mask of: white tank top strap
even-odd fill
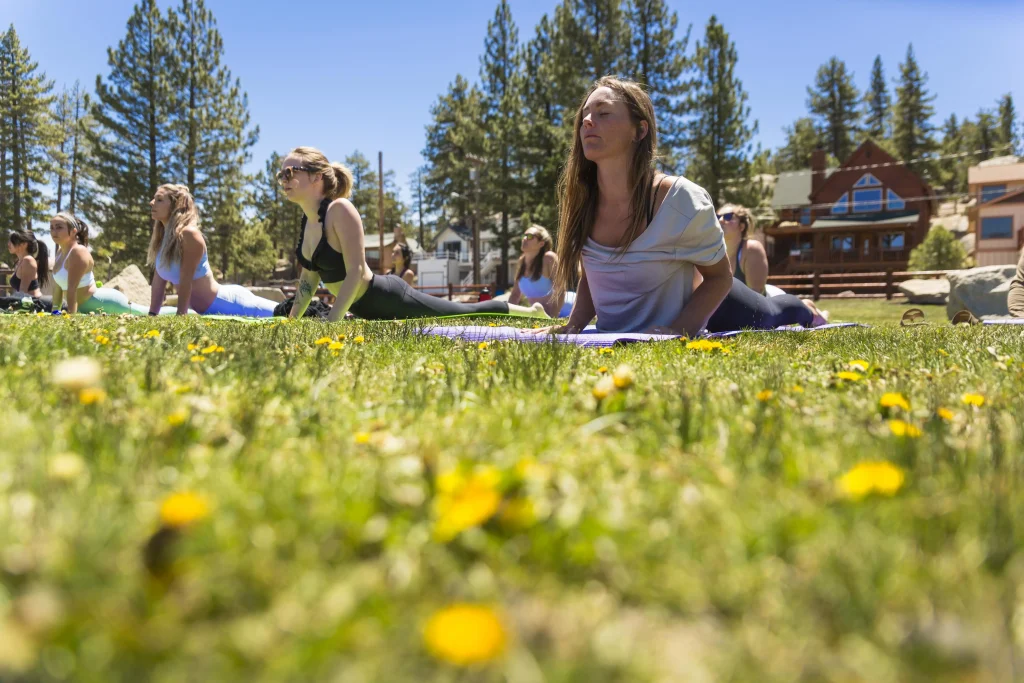
[[[66,267],[66,262],[70,252],[62,257],[59,267],[57,267],[52,275],[54,281],[63,291],[67,291],[68,287],[68,280],[69,276]],[[91,270],[84,274],[80,280],[78,286],[80,288],[89,286],[95,284],[95,277]]]

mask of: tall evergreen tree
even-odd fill
[[[425,213],[424,192],[423,179],[426,169],[421,166],[414,171],[409,177],[410,191],[412,195],[413,208],[416,212],[418,229],[418,240],[422,249],[427,250],[430,237],[426,232],[424,219]]]
[[[829,152],[838,159],[845,161],[853,151],[855,135],[860,115],[857,106],[859,94],[853,82],[853,74],[848,71],[844,62],[836,57],[832,58],[818,69],[814,86],[807,88],[808,96],[808,109],[816,119],[816,123]]]
[[[144,263],[151,231],[149,202],[160,183],[184,181],[178,175],[172,124],[180,112],[173,84],[176,77],[172,46],[169,39],[167,21],[154,0],[139,0],[128,21],[126,35],[115,48],[108,49],[109,74],[106,81],[98,75],[96,85],[96,99],[91,111],[99,127],[88,136],[96,178],[96,190],[85,195],[87,214],[102,227],[104,240],[118,241],[125,245],[118,258],[127,262]]]
[[[998,140],[1001,147],[997,154],[1004,155],[1016,154],[1020,141],[1016,110],[1011,93],[1007,93],[1000,98],[998,106],[999,130]]]
[[[697,41],[694,59],[696,75],[689,85],[690,91],[686,102],[693,116],[688,127],[691,158],[688,176],[707,189],[716,205],[728,201],[751,201],[756,204],[759,198],[749,179],[750,171],[751,140],[757,131],[757,122],[749,124],[750,110],[742,83],[735,74],[737,59],[736,46],[713,14],[707,25],[703,42]]]
[[[864,133],[877,141],[889,138],[891,123],[891,101],[880,55],[875,58],[872,68],[869,88],[865,91],[864,102]]]
[[[575,112],[582,96],[593,81],[605,75],[621,75],[630,68],[628,60],[630,41],[629,30],[620,0],[564,0],[555,9],[552,38],[553,77],[560,104],[568,110]]]
[[[12,24],[0,39],[0,146],[0,219],[15,229],[32,229],[34,221],[46,219],[47,208],[42,189],[50,175],[52,150],[57,141],[58,134],[50,109],[54,99],[51,94],[53,84],[32,60]]]
[[[556,25],[545,14],[535,27],[535,35],[521,50],[523,81],[521,93],[525,124],[523,140],[517,147],[517,166],[526,173],[521,189],[523,196],[522,204],[534,221],[546,226],[554,234],[557,224],[557,184],[561,161],[565,156],[571,136],[564,119],[573,115],[577,102],[567,108],[558,90],[557,73],[559,69],[553,46],[562,40],[556,35]]]
[[[679,155],[685,145],[685,124],[683,120],[685,113],[685,84],[684,77],[688,64],[686,53],[693,25],[688,26],[682,40],[677,40],[678,17],[676,12],[669,9],[664,0],[628,0],[625,6],[627,24],[632,38],[629,57],[629,75],[647,88],[658,116],[660,156],[659,164],[664,172],[675,172]]]
[[[218,255],[222,270],[227,272],[233,249],[230,242],[245,222],[240,212],[246,181],[243,167],[251,158],[250,150],[258,138],[258,128],[250,128],[247,96],[222,60],[223,42],[212,13],[206,8],[203,0],[181,0],[181,5],[168,13],[168,26],[173,48],[173,87],[179,100],[173,124],[175,139],[174,159],[178,178],[190,188],[209,232],[208,249]]]
[[[822,143],[822,137],[811,117],[804,117],[796,120],[792,126],[785,127],[786,139],[785,145],[779,149],[775,158],[777,167],[780,172],[801,170],[809,168],[811,164],[811,155]]]
[[[933,135],[934,128],[931,122],[934,111],[932,104],[936,96],[929,94],[926,88],[928,77],[918,66],[911,43],[907,50],[905,63],[900,64],[900,77],[896,92],[896,100],[893,111],[893,142],[899,157],[905,161],[920,158],[935,151],[937,144]],[[920,162],[915,165],[918,170],[928,167],[927,163]]]
[[[77,80],[72,88],[65,88],[56,102],[54,116],[59,134],[53,158],[56,194],[55,201],[55,212],[64,210],[75,212],[79,204],[79,198],[82,187],[90,182],[91,178],[88,156],[87,133],[94,127],[89,113],[91,97],[82,90]]]
[[[457,75],[445,94],[431,107],[432,122],[427,125],[425,146],[423,156],[427,163],[428,171],[424,178],[425,202],[430,211],[443,212],[450,217],[464,219],[477,209],[477,182],[471,179],[472,157],[482,158],[484,150],[484,130],[481,124],[484,108],[482,94],[461,75]]]
[[[943,124],[943,137],[941,145],[941,153],[943,157],[938,164],[938,178],[944,193],[966,192],[967,187],[966,165],[964,158],[954,156],[966,151],[961,125],[955,114],[951,114],[949,118]]]
[[[520,208],[513,203],[520,198],[516,187],[519,183],[519,176],[515,172],[515,149],[521,139],[523,126],[519,115],[521,76],[518,59],[519,47],[518,29],[515,23],[507,0],[500,0],[493,19],[489,22],[480,69],[483,96],[486,162],[483,168],[482,185],[482,202],[488,213],[495,212],[499,215],[498,242],[501,258],[497,284],[500,289],[508,288],[507,280],[510,240],[509,225],[515,211]]]
[[[276,174],[281,167],[282,156],[274,151],[266,161],[264,167],[253,179],[250,202],[258,219],[269,238],[278,258],[287,258],[292,265],[293,274],[297,274],[294,250],[297,243],[302,216],[302,210],[298,205],[288,200],[276,179]]]

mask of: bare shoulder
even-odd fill
[[[30,255],[26,255],[20,262],[21,268],[36,268],[37,264],[36,258]]]
[[[550,250],[544,253],[543,260],[544,265],[557,265],[558,261],[558,255],[553,251]]]
[[[346,224],[354,221],[358,224],[361,224],[361,219],[358,211],[349,199],[343,198],[339,198],[334,200],[329,204],[326,215],[329,222],[335,223]]]
[[[87,265],[91,263],[93,259],[87,247],[77,243],[71,250],[68,255],[67,260],[68,263],[86,264]]]
[[[205,240],[199,228],[193,224],[184,228],[181,233],[182,241],[183,245],[193,245],[200,244],[205,245]]]
[[[766,251],[764,245],[758,240],[752,239],[748,239],[745,246],[746,251],[752,254],[766,255]]]

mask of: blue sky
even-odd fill
[[[374,2],[327,1],[209,0],[225,42],[225,60],[248,93],[252,118],[262,129],[252,168],[260,167],[269,154],[303,144],[318,146],[336,160],[359,148],[376,165],[376,152],[382,149],[386,168],[394,169],[402,187],[419,163],[430,106],[459,72],[476,81],[486,28],[497,3],[492,0],[378,0]],[[758,142],[776,148],[784,139],[782,128],[806,112],[806,91],[818,66],[834,55],[846,61],[861,89],[866,86],[874,56],[880,54],[891,82],[910,41],[936,95],[936,126],[950,113],[973,116],[980,107],[992,107],[999,96],[1010,91],[1024,116],[1024,47],[1024,3],[1017,0],[905,0],[841,2],[722,0],[707,4],[668,0],[683,25],[694,23],[694,37],[701,37],[712,7],[738,47],[738,73],[750,97],[751,114],[761,124]],[[58,86],[79,80],[91,90],[98,74],[107,75],[106,49],[121,40],[134,2],[129,0],[0,0],[0,23],[13,22],[28,50]],[[553,12],[557,0],[510,0],[522,41],[529,39],[540,16]]]

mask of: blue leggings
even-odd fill
[[[272,317],[276,306],[277,302],[257,296],[241,285],[220,285],[215,299],[203,315],[218,315],[252,317]]]
[[[100,286],[90,298],[79,304],[78,309],[80,313],[106,313],[111,315],[128,314],[146,316],[149,311],[149,306],[130,302],[122,292]],[[165,306],[160,309],[160,315],[172,315],[176,313],[176,307]]]

